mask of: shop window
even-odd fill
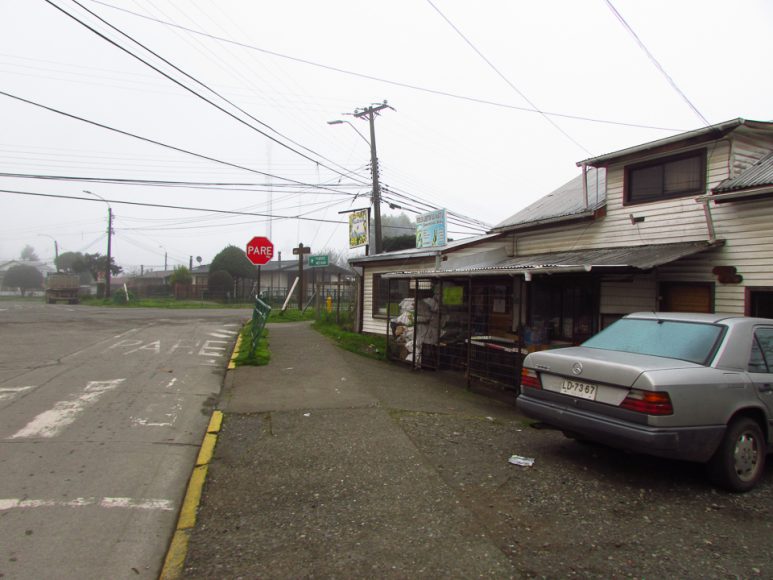
[[[546,279],[533,282],[531,288],[531,341],[539,342],[565,341],[579,343],[590,337],[595,331],[593,323],[595,307],[592,279]]]
[[[769,318],[773,318],[773,289],[769,288],[758,289],[750,288],[748,290],[749,294],[747,300],[748,315],[758,317]]]
[[[386,317],[389,311],[393,317],[399,313],[399,304],[401,300],[412,295],[409,286],[409,279],[385,279],[379,274],[373,274],[372,302],[372,313],[374,317]]]
[[[704,193],[706,182],[705,174],[706,170],[706,149],[639,164],[628,166],[625,171],[625,203],[630,204],[643,203]]]
[[[513,284],[512,280],[496,278],[484,281],[475,281],[472,287],[471,322],[473,335],[507,336],[513,334]]]

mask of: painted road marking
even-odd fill
[[[228,339],[232,338],[232,335],[221,333],[211,332],[213,333],[209,333],[209,336],[222,339]]]
[[[165,405],[164,408],[170,410],[162,414],[164,418],[163,420],[156,420],[140,417],[129,417],[134,426],[159,427],[172,427],[176,422],[179,413],[183,407],[182,397],[178,397],[176,403],[171,408]],[[152,408],[159,405],[152,405],[145,411],[152,415]]]
[[[219,340],[206,340],[204,344],[198,354],[201,356],[214,357],[219,357],[224,355],[224,351],[226,350],[226,346],[216,346],[219,345],[228,345],[231,341]]]
[[[13,509],[29,509],[59,507],[77,508],[91,506],[111,509],[115,508],[126,509],[174,511],[174,504],[172,500],[160,499],[140,499],[120,497],[91,498],[76,498],[70,501],[39,499],[0,499],[0,511],[5,511]]]
[[[18,387],[0,388],[0,401],[1,401],[13,398],[26,391],[35,388],[35,386],[24,386],[22,387]]]
[[[85,388],[83,393],[72,399],[57,402],[53,408],[38,415],[24,427],[10,438],[53,437],[76,420],[79,415],[87,408],[96,403],[98,399],[107,392],[114,389],[126,379],[116,379],[109,381],[90,381]]]

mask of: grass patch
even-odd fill
[[[312,328],[324,335],[332,339],[342,348],[348,351],[378,360],[386,360],[386,338],[382,336],[373,336],[360,334],[343,329],[334,322],[321,319],[312,324]]]
[[[271,323],[294,322],[315,320],[316,314],[314,310],[310,308],[303,313],[297,309],[288,309],[283,313],[279,307],[270,311],[268,322]]]
[[[45,298],[40,295],[31,296],[11,295],[0,295],[0,302],[16,302],[20,301],[29,302],[40,302]]]
[[[153,308],[176,309],[249,309],[255,306],[249,303],[226,304],[212,301],[190,300],[178,300],[170,298],[134,299],[126,303],[117,303],[111,299],[100,299],[91,297],[81,298],[81,304],[92,306],[127,308]]]
[[[270,360],[270,356],[268,336],[268,329],[264,329],[261,337],[258,342],[257,348],[255,352],[251,352],[251,342],[252,338],[251,331],[251,322],[244,325],[240,334],[241,339],[239,345],[239,349],[235,358],[233,361],[236,367],[243,366],[263,366],[269,364]]]

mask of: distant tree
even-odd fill
[[[31,245],[26,245],[21,252],[21,260],[28,261],[38,261],[39,259],[34,249]]]
[[[208,289],[211,297],[218,299],[223,299],[228,297],[233,290],[234,286],[234,280],[230,273],[224,270],[210,272],[208,279]]]
[[[9,288],[18,288],[24,297],[27,290],[34,290],[42,288],[43,284],[43,275],[37,269],[32,266],[26,265],[19,265],[9,268],[3,279],[3,286]]]
[[[382,243],[383,251],[388,252],[416,248],[416,234],[409,234],[407,235],[403,235],[384,238]]]
[[[88,267],[85,261],[84,256],[81,252],[64,252],[55,259],[55,264],[60,272],[79,273],[88,271]]]
[[[174,286],[175,284],[186,285],[190,285],[192,282],[192,276],[190,271],[184,266],[176,266],[170,276],[170,284]]]
[[[382,216],[382,245],[383,251],[387,252],[415,248],[416,246],[416,225],[404,212],[397,215],[386,215]],[[375,228],[371,225],[371,238],[375,235]],[[374,240],[371,239],[371,248],[374,248]]]
[[[386,238],[401,237],[407,235],[411,235],[415,234],[416,226],[415,222],[410,219],[407,214],[403,213],[396,215],[383,215],[381,220],[382,224],[382,236]]]
[[[210,265],[210,272],[216,272],[221,270],[225,270],[235,279],[253,279],[257,278],[257,273],[256,266],[251,263],[247,257],[245,251],[233,245],[229,245],[214,257]]]
[[[105,273],[107,264],[107,257],[98,253],[90,254],[86,253],[83,257],[84,263],[86,268],[92,275],[96,279]],[[115,259],[111,256],[111,261],[110,269],[111,275],[116,275],[121,273],[123,268],[115,264]]]

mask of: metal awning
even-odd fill
[[[649,245],[564,251],[524,256],[507,257],[503,259],[501,255],[495,258],[482,255],[480,261],[476,262],[473,256],[463,267],[454,267],[450,265],[437,269],[384,273],[383,278],[436,278],[505,275],[522,275],[585,272],[602,269],[628,269],[647,270],[724,244],[722,240]]]

